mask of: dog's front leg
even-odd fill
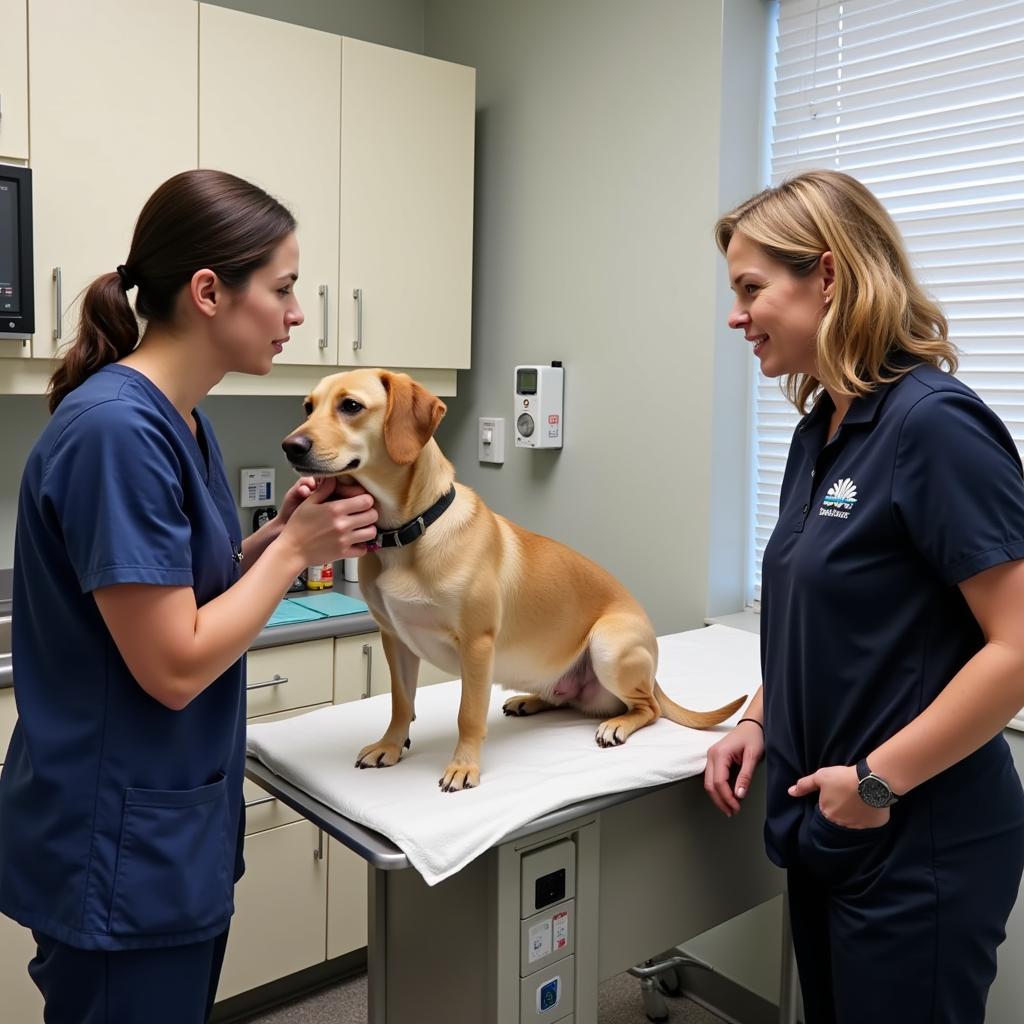
[[[382,643],[390,671],[392,706],[391,720],[383,737],[378,741],[363,748],[356,759],[356,767],[363,768],[392,766],[398,762],[403,748],[410,746],[409,731],[411,723],[415,718],[414,705],[420,658],[392,633],[382,629]]]
[[[479,786],[481,745],[486,735],[486,725],[494,663],[494,635],[489,633],[475,637],[461,645],[460,656],[462,675],[461,699],[458,720],[459,740],[452,757],[438,785],[447,793]]]

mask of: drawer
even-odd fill
[[[17,717],[16,706],[14,696],[14,689],[10,687],[0,689],[0,764],[3,764],[6,757],[8,747]]]
[[[248,836],[295,821],[301,820],[302,816],[277,798],[270,795],[255,782],[245,779],[243,787],[243,795],[246,806],[246,818],[245,835]],[[318,706],[269,715],[249,720],[250,724],[267,722],[289,718],[316,710],[331,705],[324,704]]]
[[[326,638],[318,640],[248,652],[247,661],[247,718],[331,702],[333,693],[333,639]]]

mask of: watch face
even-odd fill
[[[883,808],[890,805],[892,796],[891,791],[886,783],[875,776],[869,775],[860,781],[858,788],[861,799],[870,806],[878,808]]]

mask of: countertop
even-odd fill
[[[342,637],[378,631],[377,626],[369,612],[365,612],[298,623],[294,623],[264,628],[249,649],[254,650],[335,636]],[[10,587],[10,570],[0,570],[0,616],[11,614]],[[10,654],[0,655],[0,689],[13,686],[13,675]],[[336,578],[333,591],[359,599],[358,584],[340,580],[340,574]],[[304,594],[296,593],[285,597],[300,597]],[[315,592],[306,591],[304,596],[309,596]]]

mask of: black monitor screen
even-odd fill
[[[18,219],[18,182],[8,180],[0,180],[0,316],[4,313],[20,314],[20,299],[18,249],[19,226]]]
[[[524,369],[517,369],[517,378],[516,389],[519,394],[528,395],[532,395],[537,393],[538,373],[536,369]]]

